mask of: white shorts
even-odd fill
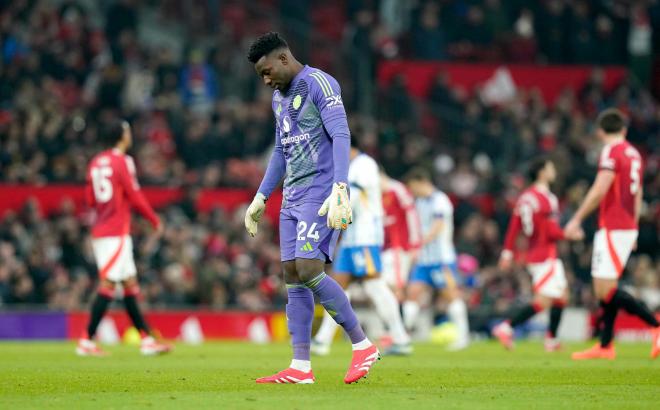
[[[554,299],[564,297],[567,286],[567,282],[563,264],[560,259],[549,259],[540,263],[531,263],[526,266],[532,277],[534,293]]]
[[[593,243],[592,266],[591,274],[593,278],[610,279],[619,279],[624,269],[638,236],[638,230],[613,230],[599,229],[595,234]]]
[[[402,289],[406,286],[411,268],[411,259],[408,252],[399,248],[389,248],[381,252],[382,268],[382,276],[388,285],[397,288]]]
[[[103,280],[109,280],[115,282],[123,281],[136,275],[137,271],[133,256],[133,247],[132,238],[128,235],[121,237],[104,237],[92,239],[92,244],[100,279]]]

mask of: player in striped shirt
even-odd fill
[[[443,291],[443,295],[449,302],[447,310],[448,317],[456,326],[458,330],[458,339],[450,346],[450,350],[461,350],[469,345],[469,329],[467,308],[460,291],[456,261],[456,254],[453,242],[453,205],[448,197],[434,186],[429,172],[421,168],[410,170],[406,177],[407,185],[416,199],[415,203],[422,227],[422,245],[421,250],[416,258],[416,264],[411,273],[407,293],[407,299],[403,306],[404,322],[409,329],[414,327],[419,314],[422,300],[433,289]]]
[[[412,353],[409,336],[405,330],[400,313],[400,306],[392,290],[382,277],[381,250],[384,240],[383,213],[380,176],[376,162],[353,145],[350,156],[351,160],[348,176],[348,180],[351,191],[351,203],[353,211],[353,222],[343,234],[333,268],[333,277],[346,289],[351,282],[359,282],[392,336],[393,344],[383,354],[407,355]],[[338,326],[326,311],[321,327],[313,339],[312,352],[321,355],[329,354],[330,346]]]

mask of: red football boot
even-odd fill
[[[612,343],[607,347],[601,347],[600,342],[593,346],[593,347],[581,352],[575,352],[571,355],[573,360],[580,360],[601,359],[614,360],[616,357],[616,353],[614,347]]]
[[[496,337],[504,347],[508,350],[512,350],[514,345],[513,342],[513,329],[507,320],[495,326],[492,330],[492,335]]]
[[[356,382],[360,379],[367,376],[373,364],[378,360],[380,360],[380,352],[374,344],[364,350],[354,350],[351,364],[345,376],[344,381],[347,385]]]
[[[311,370],[306,373],[292,368],[288,368],[271,376],[264,377],[256,379],[256,383],[261,384],[312,384],[315,382],[315,378]]]

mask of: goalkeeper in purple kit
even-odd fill
[[[310,357],[311,335],[315,295],[337,323],[343,327],[352,342],[354,356],[344,379],[345,383],[353,383],[366,376],[372,365],[380,356],[378,349],[366,337],[342,288],[329,276],[324,273],[326,264],[330,263],[341,230],[346,230],[352,215],[347,189],[350,143],[350,134],[338,83],[333,77],[322,71],[302,64],[295,59],[286,42],[278,33],[269,32],[256,39],[249,49],[248,58],[265,84],[273,89],[272,106],[276,122],[275,147],[262,182],[245,215],[245,225],[249,235],[256,236],[258,223],[263,215],[266,200],[284,177],[283,200],[280,215],[280,238],[281,258],[288,295],[286,311],[288,329],[292,337],[293,357],[290,367],[271,376],[257,379],[257,383],[314,383]]]

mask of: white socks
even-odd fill
[[[469,342],[469,329],[467,307],[463,299],[457,298],[451,301],[447,309],[447,314],[450,320],[456,325],[458,332],[458,337],[454,345],[457,347],[465,347]]]
[[[363,341],[353,344],[352,345],[352,349],[353,351],[358,350],[363,350],[368,348],[373,345],[372,344],[371,341],[367,338],[366,337]]]
[[[363,286],[365,292],[371,300],[375,307],[377,312],[385,324],[391,334],[394,344],[403,345],[410,343],[410,338],[405,329],[402,320],[399,309],[399,304],[391,289],[382,278],[377,278],[364,281]]]
[[[294,359],[291,361],[290,368],[291,368],[307,373],[311,371],[311,361],[305,360],[300,360]]]
[[[406,328],[410,329],[414,328],[418,318],[420,311],[420,304],[415,301],[408,300],[403,303],[403,315],[404,323]]]

